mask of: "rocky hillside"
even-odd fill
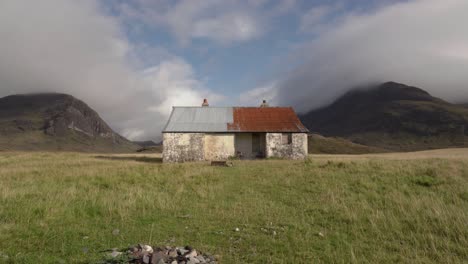
[[[301,116],[303,123],[313,132],[317,132],[325,136],[342,137],[357,143],[392,150],[414,150],[438,148],[464,146],[468,133],[468,113],[468,109],[434,97],[422,89],[392,82],[388,82],[372,88],[355,90],[347,93],[329,106],[313,111]]]
[[[86,104],[70,95],[54,93],[41,94],[11,95],[0,99],[0,150],[52,150],[102,152],[122,152],[133,151],[138,148],[132,143],[115,132],[101,119],[97,113]]]

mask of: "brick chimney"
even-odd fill
[[[261,105],[259,106],[262,108],[269,107],[269,106],[266,100],[263,100]]]
[[[209,105],[208,100],[206,99],[204,99],[202,105],[202,107],[208,107]]]

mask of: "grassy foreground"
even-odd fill
[[[255,161],[235,161],[233,168],[212,167],[205,163],[161,165],[157,156],[110,156],[70,153],[0,153],[0,263],[96,263],[104,257],[100,250],[138,243],[181,245],[188,245],[221,257],[221,263],[460,263],[468,261],[468,161],[463,155],[451,158],[396,159],[390,156],[313,156],[306,162],[277,160]]]

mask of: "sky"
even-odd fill
[[[206,97],[212,106],[258,106],[264,98],[273,106],[293,106],[297,112],[302,113],[328,104],[351,89],[376,83],[394,81],[420,87],[439,97],[452,102],[468,102],[468,26],[468,1],[464,0],[183,0],[1,0],[0,5],[0,96],[23,93],[54,92],[68,93],[87,103],[117,132],[132,140],[158,140],[173,106],[199,106]]]

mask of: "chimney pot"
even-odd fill
[[[269,106],[266,100],[263,100],[261,105],[259,106],[263,108],[265,107],[269,107]]]
[[[208,100],[206,99],[204,99],[202,105],[202,107],[208,107],[209,105]]]

